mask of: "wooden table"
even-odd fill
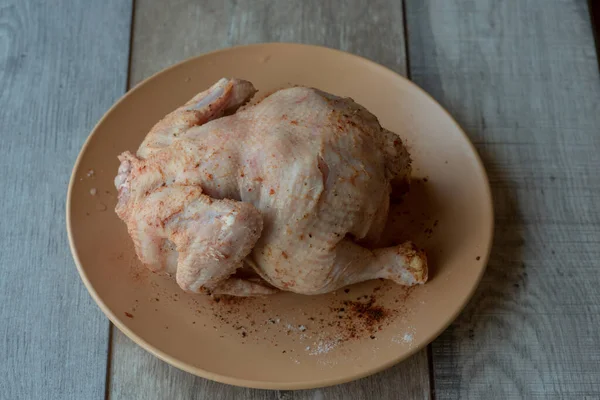
[[[600,107],[600,77],[586,0],[404,0],[341,1],[160,0],[60,1],[0,0],[0,113],[1,117],[0,232],[0,399],[244,399],[514,399],[600,399]],[[95,122],[127,89],[157,71],[183,59],[215,49],[241,44],[272,41],[302,42],[330,46],[365,56],[409,77],[436,98],[464,127],[486,164],[494,194],[497,226],[492,256],[481,286],[462,315],[427,349],[388,371],[352,383],[318,390],[283,392],[236,388],[188,375],[152,357],[111,326],[91,299],[78,276],[68,248],[64,217],[66,187],[76,156]]]

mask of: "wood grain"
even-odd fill
[[[585,1],[557,1],[535,0],[513,2],[453,0],[435,1],[408,0],[407,5],[407,22],[412,79],[430,93],[452,113],[474,141],[487,167],[494,194],[497,226],[492,256],[482,284],[467,308],[458,319],[433,345],[435,394],[437,399],[575,399],[600,397],[600,290],[600,212],[596,195],[600,189],[600,135],[600,88],[594,44]]]
[[[131,82],[135,84],[153,74],[179,61],[213,50],[238,45],[265,42],[296,42],[327,46],[344,50],[372,59],[404,75],[406,68],[401,2],[389,0],[377,0],[367,3],[356,0],[339,0],[327,2],[311,1],[293,2],[234,0],[221,1],[213,0],[200,2],[189,0],[172,0],[167,6],[160,0],[136,0],[131,71]]]
[[[99,399],[104,397],[109,323],[88,294],[80,280],[70,254],[65,227],[65,198],[69,177],[78,152],[94,124],[124,91],[126,83],[131,4],[127,1],[74,1],[48,2],[16,0],[0,2],[0,119],[2,123],[2,140],[0,146],[0,187],[2,187],[0,237],[2,247],[0,261],[0,399]]]
[[[172,1],[168,6],[161,0],[137,0],[135,6],[134,30],[130,82],[135,83],[176,62],[208,51],[240,44],[275,41],[300,42],[323,45],[353,52],[375,60],[401,73],[406,70],[401,2],[378,0],[368,4],[354,0],[323,2],[314,0],[301,2],[239,1]],[[157,398],[182,399],[192,397],[218,399],[389,399],[401,396],[412,399],[429,398],[429,380],[426,351],[422,351],[407,361],[383,373],[352,383],[324,389],[292,392],[282,392],[244,389],[211,382],[177,370],[148,354],[115,329],[113,334],[110,388],[111,398],[143,399],[150,393]]]

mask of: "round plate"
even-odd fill
[[[258,388],[283,389],[315,388],[353,380],[385,369],[423,348],[449,325],[470,298],[483,273],[491,244],[493,217],[489,185],[482,163],[463,131],[440,105],[410,81],[375,63],[350,54],[321,47],[292,44],[262,44],[222,50],[182,62],[151,77],[129,92],[106,113],[87,140],[75,165],[68,192],[67,224],[72,252],[83,281],[100,308],[120,330],[145,349],[174,366],[200,376],[225,383]],[[220,300],[182,292],[170,278],[150,273],[137,260],[124,223],[115,215],[116,193],[112,182],[118,167],[117,155],[126,150],[135,151],[148,131],[160,118],[224,76],[248,79],[259,89],[258,97],[289,85],[305,85],[352,98],[375,114],[383,126],[406,138],[412,157],[414,180],[407,198],[392,208],[386,239],[390,243],[410,238],[427,251],[431,270],[429,283],[411,290],[380,280],[356,285],[327,295],[307,296],[284,293],[265,298]]]

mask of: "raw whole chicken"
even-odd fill
[[[139,259],[151,269],[174,275],[179,286],[186,291],[243,296],[271,294],[283,290],[304,294],[320,294],[362,281],[378,278],[389,279],[401,285],[414,285],[426,282],[428,272],[425,254],[410,242],[388,248],[375,248],[387,220],[392,184],[408,183],[411,170],[409,155],[399,136],[382,128],[375,116],[349,98],[341,98],[313,88],[297,87],[277,91],[253,106],[244,106],[256,92],[251,82],[235,79],[223,79],[165,117],[152,128],[135,155],[125,151],[119,158],[121,162],[115,182],[118,192],[117,214],[126,224]],[[254,270],[254,276],[241,274],[246,269]]]

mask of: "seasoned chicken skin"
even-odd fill
[[[257,92],[250,82],[236,79],[222,79],[153,126],[135,155],[125,151],[119,158],[121,162],[115,184],[118,190],[117,214],[126,224],[140,260],[153,270],[173,274],[181,288],[187,291],[244,296],[275,293],[278,289],[304,294],[325,293],[354,283],[377,278],[389,279],[401,285],[421,284],[427,280],[427,264],[425,254],[410,242],[393,247],[375,248],[387,219],[392,184],[407,182],[411,171],[409,155],[399,136],[382,128],[375,116],[349,98],[341,98],[312,88],[298,87],[277,91],[257,104],[239,109]],[[234,273],[244,265],[253,269],[261,278],[244,278]]]

